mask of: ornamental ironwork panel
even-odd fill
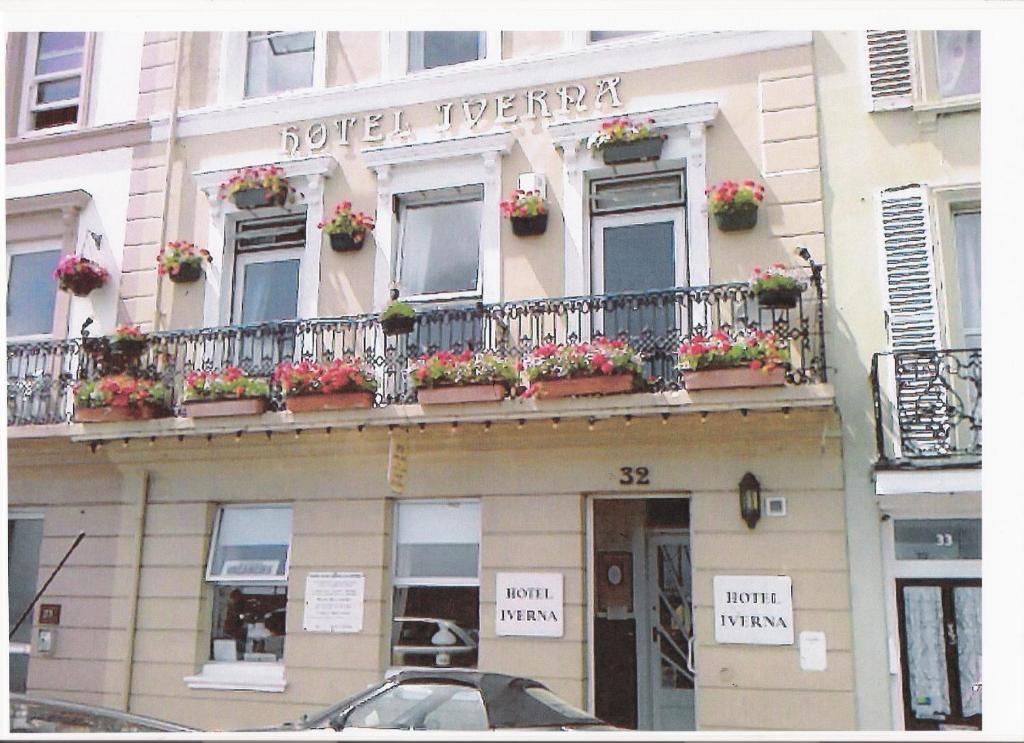
[[[681,385],[676,351],[681,340],[695,333],[751,329],[770,330],[789,341],[788,382],[796,384],[827,381],[820,282],[814,282],[794,309],[762,309],[746,284],[725,284],[631,293],[539,299],[486,305],[481,303],[419,310],[412,333],[404,336],[385,336],[376,315],[308,319],[151,333],[146,351],[133,368],[133,373],[162,380],[171,391],[171,407],[180,414],[183,383],[191,370],[217,370],[233,364],[252,376],[269,376],[281,361],[325,360],[357,356],[369,364],[378,382],[376,405],[411,402],[416,398],[407,373],[411,360],[436,350],[488,350],[518,358],[545,343],[578,343],[602,336],[626,340],[642,355],[650,390],[678,389]],[[105,371],[94,350],[100,338],[69,341],[8,344],[8,424],[13,425],[63,422],[72,419],[74,384]],[[271,409],[283,408],[281,392],[272,385]]]

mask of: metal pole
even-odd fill
[[[87,534],[82,530],[77,536],[74,542],[68,550],[42,587],[37,593],[10,631],[9,636],[10,640],[32,610],[35,604],[41,597],[57,574],[62,568],[72,553]]]

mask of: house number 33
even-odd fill
[[[645,466],[632,467],[628,466],[619,468],[621,475],[619,480],[619,484],[624,485],[650,485],[649,472],[649,468]]]

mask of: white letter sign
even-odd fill
[[[718,643],[789,645],[794,643],[791,577],[785,576],[714,576],[714,605],[715,639]]]
[[[325,572],[312,572],[307,575],[305,593],[303,627],[304,631],[313,632],[343,632],[350,633],[361,632],[363,625],[365,576],[361,573]]]
[[[495,631],[497,636],[523,636],[562,637],[564,633],[563,578],[562,573],[498,573],[496,577],[496,602]]]

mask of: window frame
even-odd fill
[[[255,263],[273,262],[292,259],[299,259],[299,276],[296,300],[295,317],[290,320],[300,319],[301,313],[303,282],[302,270],[307,248],[303,246],[276,248],[263,248],[238,251],[237,247],[238,233],[238,225],[247,219],[258,218],[265,215],[248,214],[244,216],[239,213],[229,220],[226,226],[225,245],[225,253],[230,259],[229,263],[230,269],[225,271],[226,284],[230,289],[230,308],[227,318],[231,325],[242,325],[245,266]],[[286,322],[286,319],[272,322]],[[305,239],[310,240],[307,232]]]
[[[89,104],[91,96],[91,82],[95,41],[96,33],[84,31],[85,37],[83,44],[82,65],[77,71],[77,75],[80,79],[79,93],[77,99],[78,112],[74,123],[38,129],[32,126],[34,113],[67,106],[65,100],[62,105],[43,104],[43,108],[38,108],[35,102],[35,92],[40,82],[68,79],[77,76],[66,71],[36,75],[35,70],[38,58],[40,32],[27,32],[22,84],[22,95],[19,116],[19,135],[24,137],[41,136],[62,132],[73,131],[86,127],[89,119]]]
[[[39,240],[7,242],[6,247],[6,276],[9,283],[12,274],[11,270],[15,256],[33,253],[55,251],[58,255],[58,261],[66,255],[64,248],[59,238],[52,238],[48,240],[44,238]],[[59,329],[67,321],[67,308],[62,306],[59,288],[55,288],[53,313],[51,317],[50,328],[49,332],[7,336],[9,341],[24,342],[52,340],[67,333],[62,334]]]
[[[239,103],[253,101],[264,101],[275,98],[301,95],[314,90],[321,90],[327,88],[327,54],[328,32],[323,30],[314,30],[313,66],[312,81],[310,86],[281,91],[264,96],[256,96],[246,97],[245,93],[248,68],[248,31],[236,31],[224,32],[221,37],[221,50],[219,60],[219,84],[218,97],[220,103]],[[244,60],[244,64],[238,64],[238,60]]]
[[[212,574],[213,565],[218,543],[223,516],[226,511],[232,510],[255,509],[289,509],[294,519],[294,509],[292,503],[267,503],[222,504],[218,507],[210,540],[210,545],[204,581],[210,583],[225,585],[245,584],[250,585],[283,585],[287,586],[290,567],[291,548],[294,531],[294,521],[289,531],[289,540],[286,555],[283,575],[271,577],[261,576],[216,576]]]
[[[685,205],[668,207],[644,208],[607,214],[591,214],[591,287],[594,295],[604,295],[604,229],[610,227],[622,227],[667,222],[671,222],[673,226],[674,250],[675,287],[688,286],[687,270],[686,219]]]
[[[962,111],[979,110],[981,106],[981,92],[958,96],[944,97],[939,93],[938,74],[938,61],[937,30],[910,32],[911,47],[913,100],[912,105],[919,123],[928,130],[935,126],[938,114]]]
[[[928,189],[932,212],[930,216],[937,287],[940,331],[940,341],[945,348],[967,348],[965,335],[967,330],[963,324],[959,263],[954,218],[957,213],[970,212],[983,213],[983,209],[980,184],[958,184],[946,186],[933,186]],[[982,232],[984,229],[984,220],[982,216]]]
[[[409,65],[409,51],[410,39],[408,31],[388,32],[382,33],[382,79],[394,79],[410,76],[450,74],[484,65],[492,65],[502,62],[502,31],[484,30],[480,31],[485,40],[484,55],[476,60],[413,71]]]

